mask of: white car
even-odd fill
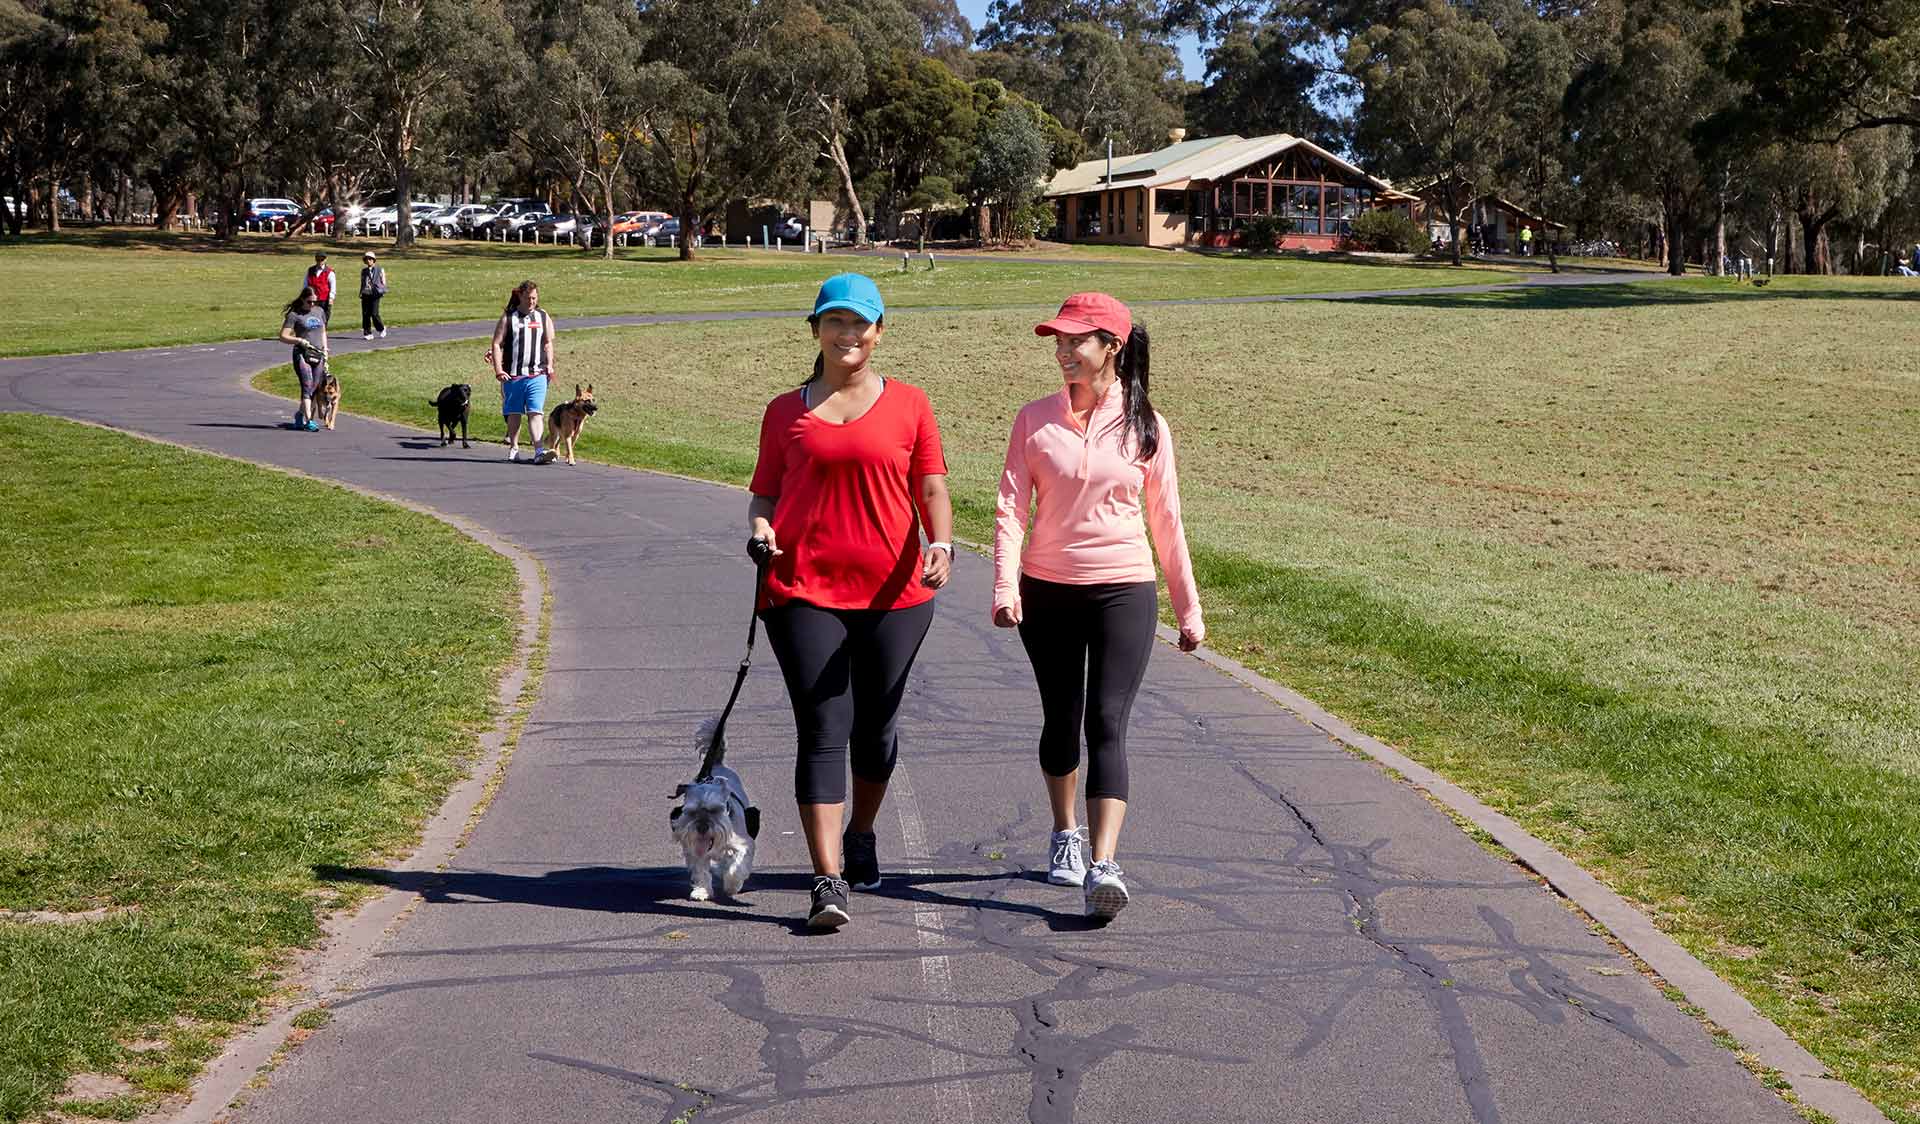
[[[486,205],[469,205],[475,208],[460,218],[457,224],[457,228],[461,234],[471,237],[482,234],[485,228],[498,217],[498,212],[494,207]]]
[[[423,223],[442,236],[449,236],[466,228],[466,219],[476,214],[487,211],[485,207],[479,204],[459,204],[448,206],[437,211],[426,218]]]
[[[355,225],[360,232],[372,234],[380,232],[382,227],[394,227],[398,222],[398,212],[396,207],[369,208],[362,212],[355,221]]]

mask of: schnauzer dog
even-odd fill
[[[676,792],[683,802],[670,813],[673,837],[682,846],[691,885],[690,898],[704,902],[712,897],[714,876],[718,874],[723,895],[735,897],[751,875],[755,841],[759,827],[760,811],[749,803],[738,773],[724,765],[717,765],[709,777],[679,786]],[[704,758],[711,745],[719,720],[710,719],[697,734],[696,746]]]

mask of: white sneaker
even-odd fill
[[[363,340],[370,341],[375,338],[372,333],[368,332],[369,333],[363,333]]]
[[[381,328],[378,333],[379,338],[387,338],[388,333],[386,328]]]
[[[517,446],[509,447],[507,458],[510,462],[518,461],[519,451]]]
[[[1076,828],[1066,831],[1056,831],[1051,835],[1050,862],[1047,880],[1051,885],[1083,886],[1087,872],[1086,854],[1087,838],[1084,828]]]
[[[1094,862],[1087,873],[1084,885],[1085,914],[1089,919],[1103,924],[1113,918],[1128,904],[1129,896],[1119,865],[1110,859]]]

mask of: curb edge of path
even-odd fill
[[[498,718],[475,739],[476,756],[424,826],[417,846],[390,871],[435,871],[464,844],[476,816],[484,811],[518,741],[519,725],[533,699],[522,698],[534,678],[535,659],[545,645],[548,585],[544,569],[530,552],[485,528],[418,502],[330,478],[133,431],[70,418],[62,420],[339,488],[433,518],[513,563],[518,586],[518,616],[512,657],[494,693]],[[235,1034],[192,1084],[186,1105],[142,1118],[167,1124],[212,1124],[245,1100],[250,1085],[285,1047],[298,1015],[325,1006],[331,991],[358,967],[419,900],[416,892],[392,888],[355,908],[322,919],[322,936],[313,948],[297,951],[289,968],[277,976],[279,989],[300,988],[304,996],[274,1005],[265,1021]]]
[[[1782,1074],[1801,1103],[1830,1117],[1839,1124],[1891,1124],[1887,1117],[1850,1084],[1831,1075],[1827,1067],[1684,947],[1654,926],[1644,913],[1560,852],[1457,785],[1385,743],[1362,732],[1303,695],[1223,655],[1203,647],[1190,655],[1272,700],[1338,742],[1403,775],[1408,782],[1488,834],[1522,865],[1544,878],[1552,889],[1589,915],[1717,1025],[1731,1034],[1762,1064]],[[1160,640],[1176,645],[1179,632],[1165,625],[1156,626]]]

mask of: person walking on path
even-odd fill
[[[552,450],[543,447],[544,405],[547,388],[554,372],[554,328],[551,316],[539,306],[538,285],[528,279],[514,289],[507,308],[495,327],[488,356],[501,389],[509,461],[519,460],[519,433],[523,415],[528,424],[533,445],[533,464],[543,465],[555,459]]]
[[[385,338],[388,332],[380,315],[380,305],[388,287],[387,277],[384,268],[377,264],[377,257],[374,251],[369,250],[364,255],[359,287],[363,327],[363,339],[372,340],[376,331],[380,338]]]
[[[283,308],[283,322],[277,338],[293,346],[292,363],[299,385],[299,403],[292,428],[316,432],[320,426],[313,417],[312,399],[324,370],[328,347],[324,314],[320,311],[312,289],[303,286],[301,292]]]
[[[1532,256],[1532,246],[1534,235],[1531,226],[1522,226],[1520,233],[1520,239],[1522,247],[1522,256]]]
[[[1175,608],[1181,651],[1195,651],[1206,635],[1183,527],[1171,431],[1149,401],[1149,338],[1125,305],[1105,293],[1081,293],[1068,298],[1055,318],[1035,327],[1035,334],[1054,337],[1054,353],[1065,382],[1061,391],[1022,407],[1013,424],[997,500],[992,618],[997,627],[1017,628],[1032,665],[1044,712],[1039,754],[1053,817],[1048,882],[1083,886],[1085,915],[1103,924],[1124,908],[1130,897],[1115,856],[1129,796],[1125,738],[1130,709],[1148,665],[1158,612],[1154,565],[1156,553]],[[1081,727],[1086,737],[1088,835],[1076,822]]]
[[[312,290],[315,303],[321,309],[323,320],[330,325],[331,309],[337,285],[337,278],[334,270],[326,264],[327,253],[316,251],[314,265],[307,270],[305,284]]]
[[[884,331],[884,304],[874,281],[860,274],[840,274],[822,283],[809,322],[821,349],[809,380],[772,400],[764,412],[748,511],[751,553],[770,557],[758,608],[786,684],[797,727],[796,800],[815,876],[808,922],[813,928],[837,928],[849,920],[848,886],[873,890],[881,882],[873,827],[898,758],[896,722],[909,671],[932,622],[934,594],[950,576],[952,515],[940,436],[929,400],[919,388],[878,374],[870,364]],[[851,815],[843,827],[849,759],[853,778]]]

